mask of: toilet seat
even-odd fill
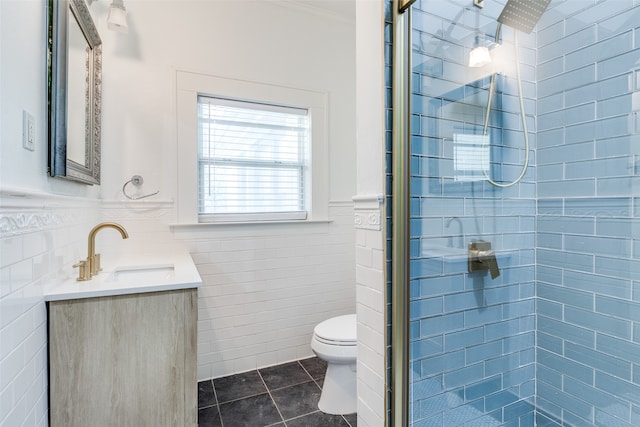
[[[314,338],[317,341],[324,344],[329,345],[344,347],[358,346],[357,345],[357,341],[342,341],[326,339],[315,335]]]
[[[355,346],[357,343],[357,335],[356,314],[349,314],[328,319],[318,324],[314,329],[314,338],[320,342],[328,345],[345,346]]]

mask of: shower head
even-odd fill
[[[508,0],[508,1],[498,19],[499,22],[513,28],[527,33],[531,32],[541,17],[551,0]]]

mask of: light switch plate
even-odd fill
[[[31,151],[35,151],[35,120],[34,116],[27,111],[23,109],[23,148]]]

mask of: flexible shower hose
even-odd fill
[[[501,188],[507,188],[516,184],[522,180],[526,173],[529,161],[529,140],[524,105],[519,56],[519,50],[517,30],[514,30],[514,37],[516,72],[520,112],[524,134],[525,150],[525,157],[521,173],[516,179],[508,183],[499,183],[495,181],[490,177],[489,172],[483,169],[483,173],[487,181],[492,185]],[[491,104],[495,87],[495,82],[497,73],[493,73],[491,77],[488,99],[485,118],[483,129],[483,135],[487,135],[489,121],[491,109]],[[502,24],[500,22],[496,30],[495,39],[498,43]]]

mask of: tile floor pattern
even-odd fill
[[[280,365],[220,378],[199,382],[198,398],[199,402],[199,427],[262,427],[266,426],[281,427],[356,427],[356,414],[342,416],[331,415],[320,412],[317,406],[326,369],[326,362],[314,357]]]

